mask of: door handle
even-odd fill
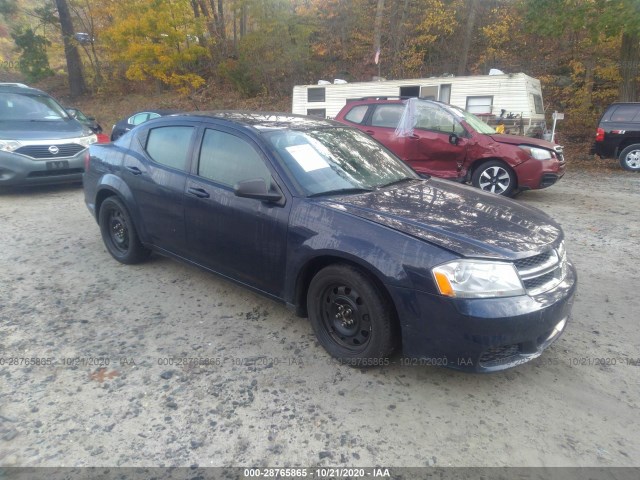
[[[409,138],[414,140],[418,140],[420,137],[416,135],[410,135]]]
[[[126,166],[125,168],[131,173],[134,175],[141,175],[142,173],[142,172],[138,167],[132,166]]]
[[[209,198],[210,194],[205,190],[201,188],[190,187],[187,189],[187,193],[188,193],[199,198]]]
[[[365,133],[371,136],[375,135],[375,132],[370,130],[365,130]]]

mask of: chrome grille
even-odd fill
[[[553,251],[548,251],[534,256],[522,259],[516,260],[514,263],[518,269],[528,269],[536,267],[547,262],[552,255],[553,255]]]
[[[536,295],[549,290],[555,287],[564,279],[566,272],[566,258],[563,244],[557,249],[552,249],[537,255],[514,261],[516,267],[519,275],[529,295]]]
[[[38,159],[65,158],[74,156],[86,148],[86,147],[78,144],[71,143],[67,144],[37,145],[25,145],[15,150],[16,153]]]

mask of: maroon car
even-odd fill
[[[338,114],[335,120],[355,127],[370,135],[412,166],[419,173],[470,183],[485,191],[507,196],[521,190],[545,188],[552,185],[564,175],[565,165],[562,147],[540,139],[499,133],[475,116],[461,109],[439,102],[419,99],[397,100],[370,98],[348,102]]]

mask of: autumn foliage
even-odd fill
[[[76,43],[82,55],[87,83],[94,92],[123,92],[140,87],[157,92],[172,90],[191,97],[231,87],[245,96],[287,97],[295,84],[315,83],[319,79],[343,78],[349,81],[367,81],[378,75],[389,79],[437,76],[445,74],[463,75],[486,74],[492,67],[508,72],[523,72],[541,79],[548,118],[555,109],[566,113],[563,134],[578,138],[590,136],[598,116],[606,105],[618,99],[637,100],[640,57],[640,1],[634,0],[201,0],[67,0],[74,21]],[[52,68],[63,60],[60,51],[59,20],[52,0],[28,3],[23,0],[1,0],[0,8],[5,20],[0,30],[17,32],[25,28],[26,19],[40,18],[34,41],[41,47],[46,44]],[[29,55],[29,51],[18,45],[11,55]],[[373,61],[379,46],[380,63]]]

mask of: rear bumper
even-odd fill
[[[86,149],[71,157],[44,159],[35,159],[22,155],[0,151],[0,186],[42,185],[77,182],[81,182],[84,169],[84,158]]]
[[[577,285],[577,276],[573,266],[569,265],[567,276],[563,282],[551,291],[533,297],[523,296],[493,299],[447,299],[440,296],[404,289],[391,289],[402,322],[403,354],[408,363],[441,366],[468,371],[486,373],[507,369],[529,361],[541,355],[543,351],[559,338],[568,323]]]

